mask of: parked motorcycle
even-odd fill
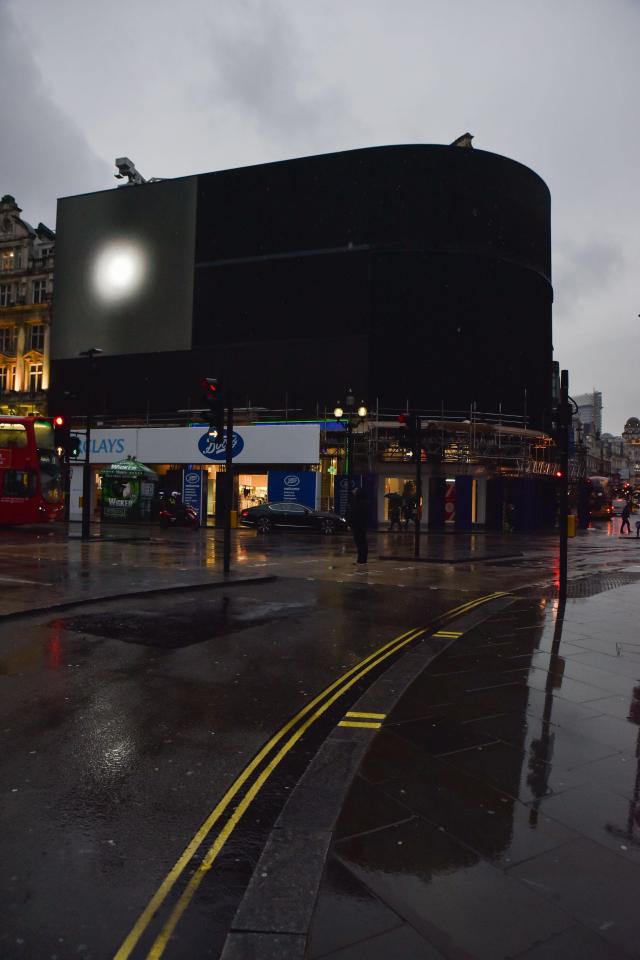
[[[199,524],[198,516],[196,512],[191,506],[185,505],[179,505],[177,506],[163,506],[160,510],[158,515],[160,527],[164,529],[171,527],[189,527],[193,529],[198,528]]]

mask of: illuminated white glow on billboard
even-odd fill
[[[107,302],[120,301],[126,299],[139,292],[145,281],[148,266],[146,253],[139,244],[129,239],[109,241],[96,255],[93,268],[93,283],[95,291],[99,298]]]

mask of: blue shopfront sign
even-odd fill
[[[300,503],[314,509],[316,505],[316,486],[318,474],[312,471],[303,471],[299,472],[289,471],[270,471],[268,475],[268,502],[291,502]]]
[[[189,469],[188,468],[183,471],[183,503],[188,506],[192,507],[196,512],[199,520],[201,514],[202,492],[202,471]]]
[[[219,438],[211,438],[207,432],[202,435],[198,442],[198,448],[201,454],[207,458],[215,462],[224,462],[226,458],[226,434],[221,435]],[[233,431],[232,438],[232,459],[238,456],[244,448],[244,441],[238,432]]]
[[[334,512],[343,517],[346,515],[348,503],[349,483],[349,477],[346,475],[337,475],[334,479]]]

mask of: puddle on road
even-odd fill
[[[136,608],[126,612],[114,613],[108,612],[87,614],[58,621],[61,627],[67,630],[148,646],[170,649],[184,647],[249,628],[301,615],[309,609],[309,605],[301,603],[260,602],[240,597],[222,597],[214,601],[169,611]]]

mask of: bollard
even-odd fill
[[[237,529],[238,525],[238,512],[235,510],[230,510],[230,525],[231,529]]]
[[[576,537],[577,519],[578,519],[576,515],[567,515],[567,537]]]

